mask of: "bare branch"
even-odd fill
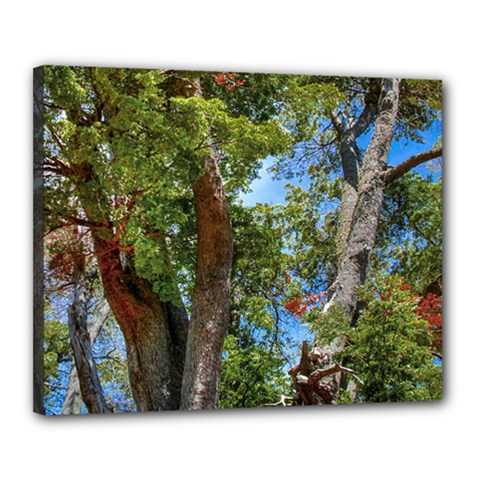
[[[442,148],[438,148],[417,154],[405,160],[396,166],[387,170],[384,174],[384,179],[386,184],[387,184],[396,179],[399,178],[409,171],[423,163],[438,158],[442,156]]]
[[[377,105],[373,103],[367,103],[364,109],[360,115],[357,121],[351,128],[354,137],[357,138],[364,133],[367,129],[372,123],[374,119],[377,112]]]
[[[432,355],[439,359],[439,360],[443,360],[443,355],[437,352],[432,352]]]
[[[309,384],[313,384],[317,382],[326,376],[341,372],[347,374],[354,376],[360,383],[363,383],[357,376],[355,371],[346,367],[344,367],[339,364],[335,364],[323,369],[318,369],[313,372],[309,377],[308,382]]]
[[[344,134],[344,126],[342,122],[336,113],[333,113],[332,116],[332,123],[338,135],[340,135],[340,136]]]
[[[268,403],[263,405],[266,407],[274,407],[281,406],[286,407],[291,406],[287,404],[287,402],[291,402],[295,399],[292,397],[288,397],[284,395],[281,395],[281,397],[279,401],[275,403]]]

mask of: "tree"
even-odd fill
[[[75,263],[73,270],[74,292],[73,301],[68,314],[69,319],[68,323],[70,340],[74,356],[76,369],[78,376],[81,393],[89,413],[108,413],[109,411],[99,377],[93,354],[91,339],[87,327],[87,308],[85,260],[81,252],[80,257]]]
[[[45,408],[43,403],[44,395],[44,361],[43,357],[44,329],[44,315],[43,266],[43,209],[44,192],[43,187],[43,165],[44,139],[43,92],[43,69],[39,69],[34,73],[33,98],[33,150],[34,154],[33,177],[34,220],[33,231],[33,250],[34,254],[33,267],[34,276],[33,289],[33,303],[34,307],[33,322],[34,329],[33,348],[33,409],[36,413],[45,414]]]
[[[395,134],[416,135],[407,119],[414,113],[420,113],[412,125],[430,124],[434,117],[434,107],[438,107],[438,89],[431,92],[431,85],[423,86],[416,82],[400,90],[400,80],[384,79],[380,81],[370,80],[364,95],[363,108],[357,119],[341,120],[337,114],[333,114],[332,123],[337,135],[337,149],[341,157],[344,184],[338,216],[336,261],[337,267],[334,281],[329,287],[329,297],[323,309],[323,316],[333,315],[344,319],[350,327],[355,327],[362,307],[356,291],[367,280],[367,270],[374,246],[386,185],[421,163],[441,156],[441,147],[412,157],[392,168],[387,169],[387,160],[391,144]],[[347,338],[341,334],[328,341],[317,336],[317,345],[309,355],[302,354],[301,368],[293,369],[293,375],[300,375],[300,382],[294,377],[298,390],[305,391],[304,377],[314,375],[318,368],[326,369],[333,362],[343,362]],[[309,395],[308,399],[314,403],[334,403],[340,400],[341,387],[346,388],[347,381],[338,368],[327,381],[323,381],[324,395]],[[366,152],[363,159],[356,139],[369,128],[375,118],[374,129]],[[422,90],[431,96],[423,104],[410,97],[412,88],[417,92]],[[313,389],[317,382],[310,382]],[[401,95],[405,96],[404,101],[400,100]]]
[[[286,269],[291,260],[291,255],[287,253],[283,227],[277,223],[278,213],[275,208],[268,205],[259,205],[252,207],[246,207],[238,203],[233,203],[232,210],[234,248],[231,307],[230,316],[223,356],[219,404],[220,408],[234,408],[259,407],[276,402],[278,398],[288,390],[288,377],[284,369],[290,360],[289,353],[294,344],[288,338],[288,329],[282,314],[283,306],[283,297],[288,288],[289,282]]]
[[[216,98],[203,98],[200,75],[160,71],[50,67],[45,71],[46,147],[44,167],[49,202],[46,208],[48,228],[57,228],[71,224],[89,228],[106,298],[125,338],[131,387],[139,411],[184,408],[212,408],[217,401],[221,353],[229,312],[231,257],[231,228],[227,202],[219,164],[224,163],[224,173],[231,173],[232,189],[239,188],[254,171],[259,160],[268,154],[285,150],[289,136],[272,121],[256,125],[246,117],[230,115],[224,104]],[[185,228],[191,228],[185,214],[192,209],[193,204],[197,226],[195,258],[171,258],[171,251],[179,248]],[[191,299],[191,319],[189,324],[177,275],[182,269],[181,261],[191,262],[186,266],[192,278],[195,264],[195,285]]]
[[[45,237],[44,259],[46,266],[44,278],[46,299],[45,306],[46,319],[44,332],[45,354],[45,373],[47,396],[49,400],[54,400],[60,390],[66,391],[61,408],[62,414],[81,414],[85,402],[87,411],[94,413],[105,413],[109,411],[121,411],[117,399],[107,398],[104,394],[104,385],[109,378],[108,371],[110,361],[118,362],[117,354],[118,348],[104,337],[102,330],[108,329],[107,321],[111,313],[98,280],[98,267],[90,253],[89,234],[87,230],[76,227],[68,227],[51,233]],[[106,347],[108,352],[106,359],[98,357]],[[116,369],[120,378],[122,369],[119,364]]]

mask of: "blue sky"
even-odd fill
[[[285,184],[306,184],[307,180],[302,181],[297,178],[286,180],[275,180],[268,170],[275,162],[275,157],[268,157],[264,161],[257,178],[251,184],[251,191],[247,193],[241,193],[240,196],[245,206],[253,206],[257,203],[263,203],[276,204],[285,202]],[[434,144],[442,134],[442,122],[438,119],[428,131],[422,134],[425,143],[398,141],[393,142],[389,157],[388,164],[394,166],[414,155],[433,148]],[[427,167],[425,163],[413,170],[423,176],[433,173]],[[358,141],[360,148],[366,148],[371,137],[371,133],[360,137]],[[437,174],[433,176],[436,180],[441,174]]]
[[[262,168],[260,169],[258,178],[253,181],[250,186],[251,190],[249,193],[241,193],[240,197],[243,201],[244,205],[249,206],[254,206],[257,202],[273,204],[284,203],[286,190],[284,186],[288,183],[295,183],[295,179],[287,181],[283,180],[274,180],[273,175],[268,172],[268,170],[275,162],[275,157],[268,157],[263,163]]]

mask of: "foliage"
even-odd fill
[[[419,316],[427,321],[432,334],[432,343],[434,351],[441,356],[442,352],[443,334],[442,329],[443,329],[442,306],[442,298],[434,293],[428,292],[424,297],[420,297],[419,304],[416,312]]]
[[[201,159],[212,154],[219,167],[228,198],[234,238],[230,322],[224,348],[219,407],[256,407],[275,402],[289,389],[285,371],[293,363],[292,352],[299,339],[292,333],[302,327],[321,344],[340,337],[349,338],[348,360],[363,381],[360,401],[391,401],[435,399],[441,397],[441,368],[432,362],[432,353],[442,355],[441,293],[429,292],[430,285],[442,278],[442,181],[437,172],[425,177],[410,173],[387,186],[375,248],[369,257],[368,283],[359,293],[365,307],[353,329],[341,308],[335,304],[325,313],[324,308],[339,267],[336,249],[340,200],[344,186],[340,150],[341,136],[332,119],[336,118],[345,127],[356,123],[367,105],[378,100],[380,79],[221,72],[174,72],[165,70],[71,67],[49,67],[45,69],[45,198],[47,311],[45,346],[46,374],[49,384],[63,388],[71,361],[64,317],[72,266],[79,253],[91,259],[89,229],[113,243],[132,264],[139,276],[148,280],[161,300],[184,305],[190,313],[196,261],[196,223],[192,187],[202,174]],[[406,80],[401,82],[400,105],[394,138],[407,142],[418,141],[441,117],[441,82]],[[116,411],[132,411],[134,407],[128,382],[124,347],[118,327],[110,320],[95,343],[95,353],[108,400]],[[238,198],[258,175],[263,160],[270,155],[276,159],[270,173],[282,181],[289,180],[284,204],[245,207]],[[97,278],[89,286],[91,295],[102,295]],[[201,94],[188,94],[193,81],[201,85]],[[364,133],[362,144],[371,136],[371,123]]]
[[[232,284],[231,319],[224,349],[219,406],[226,408],[260,407],[267,403],[273,403],[288,389],[285,368],[288,361],[288,351],[291,346],[291,342],[286,334],[284,324],[285,311],[282,304],[282,299],[289,282],[285,270],[291,256],[284,251],[283,229],[276,223],[276,210],[268,205],[258,205],[254,207],[244,207],[240,204],[234,204],[232,209],[234,236],[234,260]]]
[[[269,345],[267,340],[259,335],[258,329],[246,323],[239,332],[238,338],[232,334],[228,335],[225,341],[220,392],[219,408],[234,408],[261,407],[268,403],[274,403],[288,388],[289,381],[283,369],[286,362],[274,345]]]
[[[44,377],[46,381],[46,396],[52,391],[51,385],[58,381],[60,376],[59,369],[62,364],[67,361],[71,361],[72,352],[71,351],[69,336],[67,324],[57,320],[50,320],[45,322],[44,331]]]
[[[193,261],[191,254],[192,208],[191,186],[202,173],[199,159],[212,151],[217,156],[225,183],[226,192],[234,195],[255,177],[262,158],[286,151],[292,144],[291,134],[274,119],[266,118],[261,123],[254,123],[256,116],[247,110],[248,116],[231,112],[232,106],[218,96],[186,97],[174,93],[170,73],[156,70],[69,67],[48,67],[45,74],[46,92],[46,210],[48,214],[48,227],[62,225],[77,217],[81,206],[88,211],[88,221],[112,225],[118,242],[125,251],[135,252],[134,259],[138,273],[149,280],[164,301],[179,302],[178,286],[192,277]],[[201,79],[211,81],[210,75],[197,74]],[[87,182],[78,178],[86,173],[91,180]],[[184,74],[185,81],[194,77],[188,72]],[[240,89],[242,80],[236,80]]]
[[[430,283],[442,276],[442,178],[434,182],[417,174],[409,173],[389,186],[384,203],[382,215],[378,233],[378,252],[393,265],[393,271],[406,278],[414,285],[415,293],[422,293]]]
[[[411,290],[411,285],[403,283],[398,277],[391,276],[385,281],[381,278],[374,284],[367,284],[361,293],[362,299],[367,303],[359,319],[357,328],[353,329],[350,338],[351,344],[347,351],[352,357],[355,368],[363,382],[360,388],[361,402],[396,402],[403,401],[436,400],[441,399],[441,366],[434,363],[432,355],[432,337],[428,322],[417,313],[419,299]]]

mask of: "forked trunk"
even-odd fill
[[[73,172],[78,179],[77,192],[90,224],[95,226],[91,230],[95,254],[99,267],[104,293],[113,314],[122,332],[125,342],[130,385],[138,411],[174,410],[179,409],[188,324],[188,319],[185,310],[169,302],[163,302],[147,280],[135,273],[133,252],[122,252],[113,230],[113,226],[106,213],[108,201],[98,183],[91,165],[83,163],[75,166]],[[96,188],[94,197],[91,192],[92,187]]]
[[[375,128],[360,171],[357,201],[354,208],[351,222],[348,226],[348,233],[345,252],[341,261],[334,287],[335,301],[342,306],[351,322],[354,322],[358,307],[358,300],[356,294],[357,287],[365,282],[367,269],[370,253],[373,249],[384,195],[385,185],[383,174],[386,169],[388,156],[390,150],[398,107],[399,80],[384,79],[383,88],[379,103],[379,113],[375,124]]]
[[[100,269],[105,295],[112,311],[122,331],[125,340],[129,375],[132,392],[138,411],[171,410],[178,409],[180,405],[181,382],[184,362],[187,325],[187,316],[182,308],[160,301],[148,281],[139,277],[130,262],[122,262],[118,246],[94,234],[94,246]]]

